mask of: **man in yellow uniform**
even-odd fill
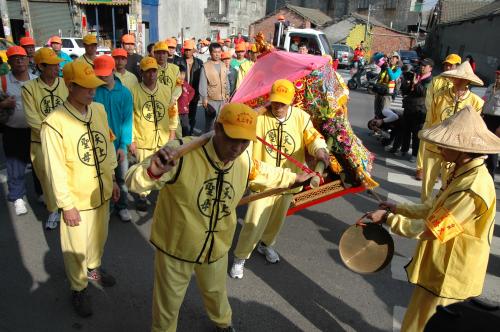
[[[140,63],[140,67],[142,78],[142,82],[137,84],[132,88],[133,108],[133,128],[132,143],[130,146],[130,151],[137,159],[140,162],[153,154],[170,140],[175,138],[176,130],[179,122],[177,113],[173,114],[169,114],[169,106],[171,102],[171,90],[165,85],[159,83],[157,79],[158,71],[158,65],[154,57],[144,57]],[[142,211],[147,211],[147,196],[150,192],[146,191],[140,195],[139,201],[137,203],[137,210]]]
[[[111,54],[115,61],[115,74],[120,80],[123,85],[131,91],[134,86],[138,83],[137,77],[132,73],[126,69],[128,61],[128,54],[126,50],[122,48],[117,48],[112,51],[112,54]]]
[[[326,143],[320,133],[314,128],[309,115],[299,108],[291,106],[296,92],[292,82],[281,78],[273,84],[270,95],[271,109],[257,119],[257,136],[264,139],[270,145],[265,145],[259,141],[252,145],[252,158],[280,167],[290,169],[295,172],[299,171],[299,167],[283,156],[280,152],[290,156],[301,163],[305,163],[306,152],[329,165],[329,156]],[[242,278],[245,260],[248,259],[256,246],[259,253],[265,255],[267,261],[276,264],[279,260],[279,256],[273,248],[284,221],[294,193],[299,192],[300,188],[288,192],[255,201],[249,204],[243,226],[234,253],[235,259],[229,275],[234,278]]]
[[[438,305],[446,305],[481,295],[487,269],[496,209],[496,199],[494,183],[485,165],[484,154],[500,153],[500,139],[488,130],[479,113],[468,105],[466,108],[439,124],[420,132],[421,138],[428,143],[439,147],[443,160],[454,164],[447,186],[431,204],[396,204],[385,202],[379,206],[384,209],[369,213],[367,217],[377,223],[386,222],[394,233],[410,238],[420,239],[413,260],[405,267],[409,282],[416,285],[402,324],[401,332],[422,332],[429,318],[435,313]]]
[[[114,179],[114,170],[117,165],[116,157],[106,114],[103,105],[93,102],[94,89],[105,83],[98,79],[90,66],[83,62],[72,62],[63,67],[63,77],[69,92],[67,100],[47,116],[41,127],[41,139],[46,171],[59,208],[62,209],[62,220],[60,230],[60,238],[66,274],[71,286],[73,307],[78,315],[85,317],[92,315],[92,309],[86,289],[89,280],[106,287],[115,285],[115,279],[101,269],[101,260],[108,232],[109,212],[109,201],[112,196],[115,201],[119,198],[119,189]]]
[[[127,174],[126,182],[131,190],[137,192],[153,189],[160,190],[153,220],[151,241],[156,248],[155,261],[155,278],[153,294],[153,332],[171,332],[176,331],[179,310],[193,272],[195,273],[199,289],[202,294],[208,316],[216,326],[216,331],[234,331],[231,327],[232,312],[227,297],[226,283],[228,251],[232,242],[236,225],[236,207],[247,187],[247,183],[254,188],[262,189],[278,187],[286,188],[296,182],[302,182],[311,176],[304,173],[297,175],[288,170],[271,166],[252,159],[249,152],[245,151],[251,141],[256,139],[256,112],[244,104],[232,103],[223,107],[215,125],[215,136],[202,145],[187,154],[178,162],[173,159],[174,148],[181,144],[177,141],[173,141],[142,163],[132,167]],[[182,145],[190,142],[193,138],[183,138]]]
[[[41,183],[45,203],[50,213],[45,225],[46,229],[55,229],[60,219],[56,202],[46,173],[40,137],[41,123],[54,109],[63,104],[68,95],[68,91],[63,79],[59,77],[59,63],[62,61],[51,48],[42,48],[35,53],[34,60],[40,72],[39,77],[26,83],[22,89],[22,96],[26,118],[31,130],[31,142],[30,151],[33,168]]]
[[[154,49],[154,55],[156,60],[158,64],[158,81],[167,86],[171,90],[171,94],[173,94],[177,84],[177,79],[179,78],[180,72],[179,68],[176,64],[167,62],[168,54],[168,46],[166,42],[162,41],[156,43]]]
[[[433,96],[442,90],[452,87],[452,82],[448,78],[441,75],[437,75],[439,76],[434,77],[431,82],[426,91],[425,107],[427,111],[426,115],[426,119],[424,124],[423,129],[430,127],[430,118],[428,110],[430,110],[433,98]],[[420,142],[419,147],[416,164],[416,173],[415,178],[418,180],[422,180],[423,176],[423,162],[425,150],[425,142]],[[447,71],[457,68],[455,67],[461,63],[461,57],[456,54],[449,54],[443,62],[443,70]]]
[[[449,88],[441,90],[433,96],[432,102],[430,107],[427,111],[426,119],[428,119],[427,125],[432,126],[440,123],[447,118],[454,114],[467,105],[472,106],[477,112],[481,112],[484,101],[478,96],[470,91],[468,87],[471,84],[482,86],[483,84],[482,80],[474,74],[470,65],[468,62],[464,62],[455,69],[444,72],[441,76],[446,77],[452,82],[453,86]],[[438,149],[435,145],[425,143],[425,154],[423,160],[423,174],[421,196],[421,201],[424,203],[432,198],[433,188],[440,174],[441,174],[442,182],[445,183],[446,171],[446,164],[442,163],[442,159]]]
[[[93,63],[97,55],[97,39],[95,35],[88,34],[83,37],[83,44],[86,52],[75,61],[82,61],[93,67],[94,63]]]
[[[242,83],[244,78],[248,73],[255,63],[257,59],[257,49],[255,44],[253,44],[249,47],[248,52],[248,59],[247,61],[243,61],[238,67],[238,75],[236,81],[236,90]]]

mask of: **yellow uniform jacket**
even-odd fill
[[[76,61],[80,61],[85,63],[89,65],[93,68],[94,66],[94,61],[86,56],[84,53],[82,56],[78,57]]]
[[[41,131],[42,147],[46,170],[58,207],[64,210],[68,210],[74,207],[81,211],[98,208],[111,198],[113,185],[112,176],[117,165],[115,150],[110,137],[111,136],[104,105],[94,102],[89,105],[87,114],[84,116],[69,103],[65,102],[50,114],[42,123]]]
[[[425,102],[426,110],[429,111],[431,108],[433,99],[435,94],[437,94],[443,90],[450,88],[454,85],[453,84],[449,78],[439,75],[440,76],[433,77],[430,84],[428,86],[426,92],[425,98]],[[428,115],[430,112],[427,112]],[[427,118],[426,121],[427,123]]]
[[[137,148],[155,150],[168,142],[170,133],[170,130],[176,130],[178,125],[178,114],[169,114],[169,106],[171,99],[171,90],[162,84],[157,84],[153,91],[149,90],[143,83],[138,83],[131,91],[134,105],[133,118],[133,136],[132,141],[137,144]]]
[[[276,149],[292,157],[301,163],[305,163],[306,153],[306,149],[311,156],[315,156],[317,151],[322,148],[327,149],[326,142],[320,133],[314,128],[311,120],[309,114],[297,107],[290,107],[286,118],[282,121],[278,120],[270,110],[257,118],[256,133],[258,137],[262,138]],[[296,165],[274,150],[257,140],[252,147],[252,157],[256,159],[278,167],[289,168],[294,172],[298,173],[303,172]],[[294,191],[300,191],[300,188]]]
[[[486,273],[493,230],[496,207],[496,198],[494,185],[482,158],[477,158],[455,170],[447,187],[436,199],[431,206],[424,204],[402,204],[397,206],[397,214],[390,214],[387,221],[393,232],[406,237],[421,239],[412,260],[406,267],[409,282],[420,286],[437,296],[460,300],[476,296],[481,294]],[[442,231],[442,235],[450,234],[450,238],[443,243],[434,236],[426,225],[426,221],[432,220],[445,221],[448,226]],[[457,227],[458,223],[464,230],[460,233],[448,233]],[[441,220],[434,217],[441,216]]]
[[[63,104],[68,95],[68,91],[63,79],[58,77],[56,79],[52,86],[48,86],[39,77],[26,83],[23,87],[21,93],[26,117],[27,121],[31,128],[31,141],[34,142],[40,143],[40,129],[42,121],[57,107]]]
[[[124,74],[122,74],[117,71],[115,71],[115,75],[119,78],[122,84],[131,91],[134,86],[138,84],[138,80],[136,76],[132,73],[126,70]]]
[[[254,64],[254,62],[249,60],[244,62],[239,66],[238,71],[238,73],[236,83],[236,88],[240,88],[239,87],[242,83],[244,78],[248,73],[253,66]]]
[[[158,82],[159,82],[167,86],[170,90],[171,94],[173,94],[177,84],[177,79],[179,76],[180,71],[178,66],[174,64],[170,63],[168,63],[163,67],[159,66],[158,69]]]
[[[152,189],[160,190],[154,214],[151,235],[151,241],[156,248],[168,255],[184,261],[196,263],[213,262],[226,255],[231,246],[236,226],[236,215],[235,208],[242,197],[249,183],[260,188],[288,187],[295,182],[296,175],[286,169],[272,167],[258,161],[252,160],[248,151],[243,152],[236,160],[224,165],[217,156],[211,139],[207,144],[185,155],[174,168],[155,181],[148,176],[147,169],[150,164],[150,157],[141,164],[135,165],[127,172],[126,183],[133,192],[141,192]],[[168,143],[173,146],[180,145],[178,140]],[[186,143],[193,138],[189,137],[182,140]]]
[[[430,127],[440,123],[462,109],[467,105],[472,106],[476,111],[481,112],[484,102],[480,97],[468,90],[465,95],[459,99],[456,98],[452,88],[444,89],[434,95],[431,108],[427,113],[426,118],[427,118],[426,123],[427,127]],[[425,148],[433,152],[439,153],[439,151],[435,145],[426,143]]]

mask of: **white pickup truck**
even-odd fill
[[[333,53],[330,47],[327,39],[325,34],[321,31],[313,29],[299,29],[291,27],[285,30],[284,38],[283,39],[278,47],[287,51],[292,52],[296,52],[292,46],[294,39],[300,39],[299,44],[304,42],[307,46],[310,54],[319,55],[323,55],[327,54],[333,57]]]
[[[62,41],[62,51],[69,55],[70,57],[75,58],[79,57],[85,53],[85,49],[84,47],[82,38],[72,37],[61,37]],[[98,46],[97,51],[97,55],[110,55],[111,51],[108,47],[104,47]]]

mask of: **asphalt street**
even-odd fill
[[[412,255],[416,242],[394,235],[395,254],[391,264],[379,273],[365,275],[357,274],[347,269],[341,261],[338,249],[341,234],[365,212],[377,208],[376,200],[369,193],[364,192],[339,198],[302,211],[288,218],[276,246],[281,258],[279,264],[269,264],[256,252],[247,263],[243,280],[227,279],[228,291],[233,311],[233,325],[237,331],[399,331],[399,326],[413,288],[407,281],[403,267]],[[117,285],[108,289],[89,287],[95,315],[87,319],[78,318],[71,307],[69,285],[65,276],[58,230],[47,231],[42,227],[48,213],[36,199],[30,175],[28,178],[28,191],[29,214],[19,217],[15,216],[13,205],[6,201],[5,157],[0,157],[0,332],[103,331],[146,331],[150,330],[154,248],[148,242],[153,208],[147,213],[136,213],[131,196],[130,202],[133,223],[122,223],[115,214],[111,218],[103,265],[117,280]],[[415,165],[386,152],[374,137],[368,135],[366,124],[373,114],[373,96],[361,91],[352,91],[349,104],[349,116],[354,130],[376,157],[373,176],[382,185],[377,190],[382,197],[401,202],[419,200],[419,183],[413,178]],[[178,331],[210,331],[213,327],[206,314],[193,277],[180,312]],[[482,297],[500,303],[500,226],[498,220],[495,226],[487,279]],[[243,218],[245,210],[238,210],[238,217]]]

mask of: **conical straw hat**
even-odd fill
[[[443,72],[441,75],[445,77],[450,77],[462,79],[470,81],[471,83],[475,85],[482,86],[484,85],[483,81],[477,76],[475,75],[469,62],[467,61],[466,61],[456,67],[455,69]]]
[[[441,123],[432,127],[419,131],[419,137],[424,141],[446,148],[464,152],[487,154],[491,154],[500,153],[500,138],[488,130],[480,114],[468,105],[461,110]]]

